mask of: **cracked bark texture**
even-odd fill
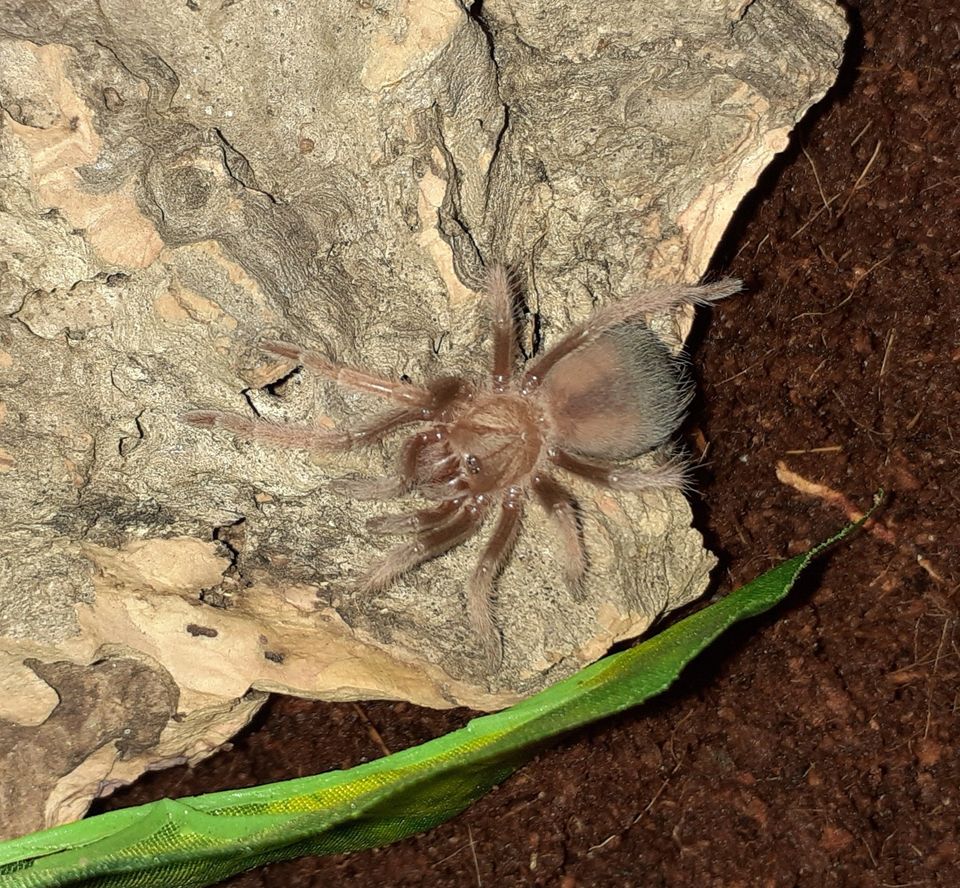
[[[438,373],[483,373],[488,345],[485,315],[475,284],[483,261],[512,261],[521,271],[527,299],[526,346],[548,345],[595,305],[655,280],[698,279],[736,206],[802,115],[833,83],[846,29],[842,13],[828,0],[711,0],[571,3],[486,0],[480,14],[453,0],[156,3],[147,10],[126,0],[0,1],[0,653],[4,667],[0,735],[16,738],[0,762],[3,783],[16,787],[19,812],[3,826],[10,835],[80,815],[89,799],[151,766],[208,755],[251,716],[267,690],[332,699],[403,698],[428,706],[498,707],[572,671],[704,591],[711,565],[681,495],[616,496],[577,486],[591,563],[588,595],[576,602],[563,585],[550,524],[533,510],[498,587],[506,656],[499,675],[484,675],[464,619],[462,588],[481,538],[415,571],[378,596],[358,597],[349,580],[387,543],[364,530],[365,519],[384,508],[344,501],[326,491],[331,476],[383,473],[396,444],[343,458],[274,450],[185,427],[175,417],[192,406],[252,412],[280,421],[350,422],[373,406],[257,351],[264,335],[330,349],[344,359],[415,379]],[[85,698],[104,731],[65,731],[75,699]],[[115,658],[125,671],[120,718],[103,671]],[[662,318],[656,329],[678,346],[688,318]],[[26,771],[16,752],[32,734],[45,750]],[[136,750],[124,741],[124,720],[138,726]]]

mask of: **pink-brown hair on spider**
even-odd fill
[[[224,429],[250,440],[316,451],[345,451],[375,443],[400,428],[417,427],[402,443],[394,475],[379,479],[333,482],[340,492],[358,499],[386,500],[412,492],[433,503],[427,508],[376,517],[368,523],[377,532],[410,536],[370,566],[360,580],[360,588],[374,593],[402,574],[466,541],[492,516],[494,525],[466,587],[466,606],[471,627],[480,640],[488,666],[495,669],[502,657],[502,640],[493,615],[493,585],[517,538],[525,508],[531,499],[550,515],[559,538],[566,581],[578,591],[585,575],[586,559],[574,497],[555,475],[558,470],[614,490],[635,491],[684,485],[683,465],[673,458],[653,469],[641,469],[624,462],[663,446],[676,430],[690,396],[675,359],[644,318],[686,304],[708,304],[738,291],[740,282],[728,279],[698,287],[675,285],[653,287],[602,308],[517,373],[518,356],[513,287],[503,266],[491,267],[485,285],[492,315],[493,341],[491,365],[486,380],[442,376],[418,386],[342,364],[318,352],[284,342],[261,342],[263,350],[291,359],[346,388],[375,395],[397,405],[357,427],[331,430],[275,423],[218,411],[196,410],[181,415],[192,426]]]

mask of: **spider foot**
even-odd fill
[[[189,425],[200,428],[214,428],[218,426],[218,420],[220,417],[229,416],[230,414],[207,410],[190,410],[178,414],[177,419]]]
[[[503,655],[503,643],[501,634],[493,619],[489,589],[478,589],[473,582],[468,593],[468,615],[470,628],[475,638],[479,641],[481,657],[488,672],[496,671],[502,663]]]

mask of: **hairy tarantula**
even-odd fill
[[[690,396],[675,360],[659,337],[644,323],[644,316],[689,304],[708,304],[738,291],[739,282],[728,279],[698,287],[675,285],[657,286],[600,309],[515,375],[518,353],[513,288],[505,268],[496,265],[489,271],[486,288],[492,311],[493,353],[488,379],[484,382],[444,375],[419,386],[342,364],[318,352],[275,340],[260,343],[265,351],[294,360],[345,388],[381,397],[398,405],[356,427],[332,430],[275,423],[217,411],[194,410],[181,417],[192,426],[224,429],[249,440],[315,451],[345,451],[375,443],[404,426],[422,426],[404,440],[394,476],[378,479],[334,482],[338,491],[358,499],[385,500],[412,492],[434,503],[428,508],[370,519],[371,530],[411,537],[368,568],[359,586],[370,592],[384,588],[404,572],[459,545],[477,532],[492,513],[496,522],[467,585],[466,600],[470,625],[480,638],[490,668],[498,666],[503,644],[492,613],[493,585],[516,540],[528,499],[533,499],[551,516],[563,549],[563,568],[568,585],[579,591],[587,566],[575,499],[555,476],[556,469],[621,492],[683,485],[683,465],[673,458],[650,470],[624,465],[625,461],[662,446],[677,428]]]

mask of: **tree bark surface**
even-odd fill
[[[482,374],[489,345],[486,313],[476,286],[484,262],[508,261],[520,271],[529,310],[524,345],[548,347],[595,306],[657,281],[698,280],[737,205],[800,118],[834,81],[846,31],[843,14],[828,0],[645,0],[635,3],[486,0],[478,17],[453,0],[286,3],[0,2],[0,757],[0,835],[15,835],[80,816],[92,798],[150,768],[209,755],[250,718],[269,690],[327,699],[406,699],[429,707],[497,708],[570,673],[704,591],[712,564],[680,493],[621,496],[577,486],[590,564],[586,595],[577,600],[565,587],[551,523],[532,508],[497,586],[504,666],[489,676],[465,621],[463,588],[483,541],[481,535],[372,596],[355,593],[349,579],[391,542],[370,535],[364,521],[385,507],[348,501],[328,490],[331,477],[388,473],[397,442],[344,458],[270,449],[183,425],[176,416],[189,408],[211,408],[321,426],[358,420],[376,407],[257,350],[265,335],[332,350],[344,360],[419,380],[441,373]],[[690,318],[658,318],[658,331],[678,348]]]

